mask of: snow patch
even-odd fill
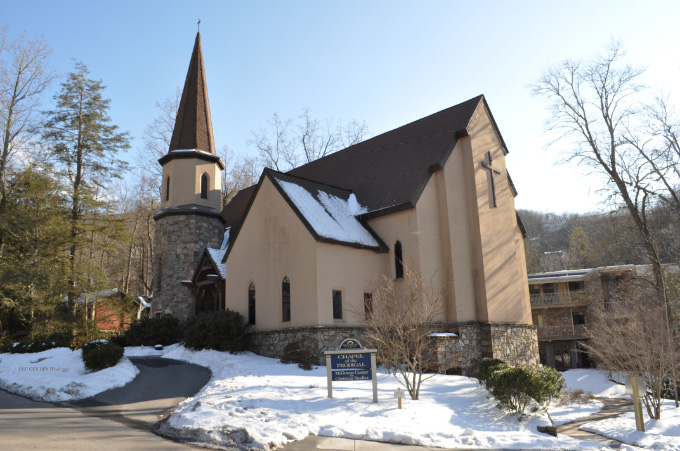
[[[321,191],[317,191],[317,198],[300,185],[276,179],[279,184],[297,208],[319,236],[349,243],[355,243],[375,247],[379,246],[377,241],[360,221],[355,218],[355,212],[366,210],[357,203],[356,197],[352,200],[353,193],[348,201]]]

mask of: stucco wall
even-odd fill
[[[479,317],[481,321],[531,324],[531,310],[529,300],[526,266],[523,256],[523,241],[517,222],[513,194],[509,184],[503,148],[484,104],[480,103],[468,127],[473,166],[480,237],[480,248],[483,265],[481,269],[487,301],[487,318]],[[487,160],[487,152],[491,153],[494,167],[501,173],[494,175],[496,191],[497,207],[492,207],[491,177],[488,170],[482,167],[482,162]]]
[[[194,204],[214,208],[221,211],[221,188],[220,169],[216,163],[190,158],[186,159],[174,159],[167,162],[163,167],[163,175],[161,197],[161,207],[174,207],[182,205]],[[208,198],[203,200],[200,196],[200,187],[202,173],[207,173],[209,177],[209,183]],[[167,184],[168,176],[170,180],[170,199],[166,201]]]
[[[248,289],[251,282],[256,285],[256,330],[315,325],[318,319],[316,286],[317,269],[316,242],[309,232],[269,179],[265,177],[238,236],[232,246],[227,262],[226,281],[226,307],[237,311],[248,319]],[[291,321],[283,323],[282,318],[282,282],[286,275],[291,281]]]
[[[317,323],[308,325],[325,325],[329,326],[358,325],[363,324],[364,298],[364,293],[371,292],[371,287],[382,275],[387,273],[388,261],[388,254],[338,245],[318,242],[316,246],[317,258],[317,288],[318,314]],[[338,290],[342,292],[343,317],[339,320],[333,318],[332,301],[332,290]]]

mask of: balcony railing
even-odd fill
[[[565,325],[563,326],[553,326],[537,327],[538,339],[558,339],[563,338],[567,339],[580,338],[585,338],[586,334],[585,325]]]
[[[530,301],[532,306],[547,306],[580,305],[587,304],[588,298],[585,291],[578,291],[574,292],[570,292],[563,294],[556,293],[548,294],[534,294],[530,295]]]

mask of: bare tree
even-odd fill
[[[533,88],[534,94],[546,98],[550,103],[549,129],[560,133],[558,139],[570,138],[572,144],[568,159],[590,168],[596,173],[607,177],[611,199],[624,205],[634,222],[643,243],[646,255],[652,265],[657,298],[663,303],[665,296],[665,287],[659,254],[650,225],[647,214],[655,199],[654,193],[658,185],[653,167],[647,163],[633,143],[645,141],[640,137],[634,137],[632,133],[642,114],[637,97],[642,87],[637,81],[643,70],[621,62],[623,54],[619,43],[613,43],[605,54],[589,62],[575,61],[565,61],[547,71]]]
[[[147,125],[144,131],[143,137],[144,147],[138,154],[138,166],[149,174],[148,181],[153,181],[157,197],[160,198],[162,179],[162,167],[158,164],[158,160],[168,152],[182,93],[179,87],[176,88],[174,95],[169,96],[160,101],[156,102],[155,107],[158,114]]]
[[[225,164],[225,168],[222,172],[222,205],[226,206],[239,191],[257,183],[262,169],[255,158],[236,155],[225,145],[219,154]]]
[[[48,68],[47,61],[52,52],[43,36],[35,39],[29,39],[25,33],[15,40],[6,45],[6,61],[4,53],[6,33],[0,32],[0,141],[2,145],[0,156],[0,202],[4,204],[6,200],[8,166],[12,155],[25,149],[38,116],[37,108],[39,104],[41,95],[55,78],[55,72]]]
[[[274,113],[268,123],[268,127],[252,133],[253,137],[248,143],[258,149],[262,162],[266,166],[279,171],[286,171],[303,164],[311,162],[337,151],[361,142],[369,133],[366,123],[353,120],[345,125],[341,123],[335,124],[333,120],[320,121],[312,117],[308,109],[303,109],[295,127],[292,119],[281,119],[278,114]]]
[[[377,348],[379,361],[407,390],[414,401],[418,399],[422,382],[434,376],[434,374],[424,376],[425,372],[437,366],[437,358],[430,335],[432,331],[432,325],[443,310],[446,286],[437,287],[434,276],[428,280],[424,280],[421,274],[414,272],[405,264],[403,279],[397,280],[385,275],[371,285],[371,298],[361,310],[351,309],[354,315],[365,320],[366,327],[365,338]]]
[[[591,318],[587,327],[588,341],[583,344],[591,356],[595,359],[599,368],[619,373],[636,375],[644,379],[648,387],[644,400],[650,418],[660,419],[663,395],[668,396],[673,394],[674,375],[680,368],[679,346],[680,342],[675,334],[671,333],[664,327],[659,327],[659,319],[665,315],[666,307],[655,300],[654,289],[646,280],[635,279],[621,285],[610,297],[606,303],[593,303],[588,307]]]

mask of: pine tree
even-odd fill
[[[31,331],[36,323],[53,314],[67,292],[64,277],[68,267],[67,254],[69,243],[68,203],[57,182],[44,171],[28,169],[14,174],[8,181],[8,186],[14,194],[6,199],[4,215],[0,215],[0,230],[5,238],[5,251],[0,258],[0,336],[4,333],[12,335],[20,331]]]
[[[52,146],[59,163],[61,175],[68,190],[70,198],[70,247],[68,252],[70,265],[68,280],[68,300],[71,313],[75,318],[76,308],[76,299],[80,292],[83,274],[79,266],[79,253],[93,227],[98,227],[94,218],[108,205],[97,193],[111,177],[119,178],[128,165],[117,158],[118,152],[130,147],[128,134],[119,132],[118,127],[112,124],[108,112],[110,105],[110,99],[106,99],[101,95],[104,88],[101,81],[88,79],[89,71],[82,62],[76,62],[74,70],[61,85],[61,91],[55,95],[56,105],[55,109],[46,113],[47,119],[45,123],[43,136]],[[86,212],[93,220],[84,221]]]

